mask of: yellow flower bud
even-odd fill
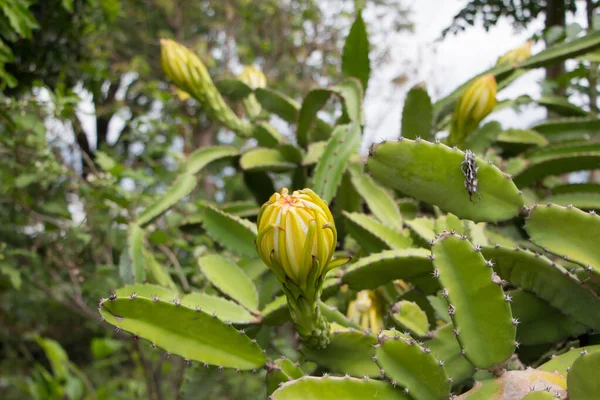
[[[258,69],[253,66],[245,66],[243,72],[238,76],[239,80],[243,82],[253,90],[266,87],[267,82],[264,74]],[[260,114],[263,109],[253,93],[251,93],[241,101],[246,111],[247,116],[251,119],[256,119]]]
[[[309,188],[290,193],[285,187],[280,193],[276,193],[262,206],[258,216],[258,234],[256,243],[258,252],[262,259],[276,274],[281,281],[291,280],[299,289],[304,290],[327,270],[335,250],[337,239],[337,233],[332,215],[326,203]],[[309,281],[309,275],[314,278]]]
[[[350,302],[347,311],[347,317],[352,321],[358,324],[365,330],[369,329],[373,332],[377,333],[384,329],[384,314],[383,299],[377,291],[367,290],[358,292],[356,299]]]
[[[206,110],[211,113],[212,117],[218,120],[235,133],[243,137],[249,137],[252,133],[252,126],[239,118],[226,103],[213,82],[206,67],[197,55],[184,46],[172,40],[166,39],[161,39],[161,64],[163,69],[169,78],[181,89],[197,99]]]
[[[266,87],[266,78],[263,72],[253,66],[245,66],[241,74],[238,76],[239,80],[243,82],[251,88],[253,89],[262,88]]]
[[[529,41],[515,49],[509,51],[502,56],[498,58],[497,64],[509,63],[514,64],[518,64],[522,62],[531,56],[531,46],[533,42]]]
[[[466,88],[456,105],[452,120],[452,126],[450,135],[448,139],[450,145],[462,146],[465,138],[475,130],[481,121],[492,111],[496,104],[496,100],[497,86],[495,77],[491,73],[477,78]]]

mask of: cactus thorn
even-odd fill
[[[171,356],[171,353],[169,352],[166,353],[166,357],[168,360]]]
[[[347,373],[346,373],[343,378],[345,379],[349,379],[350,377],[351,376]]]
[[[517,341],[515,341],[515,348],[518,349],[520,348],[521,343]]]
[[[505,294],[504,297],[505,301],[508,302],[512,302],[512,296],[509,294]]]
[[[464,356],[466,355],[466,351],[463,349],[461,349],[460,353],[463,357]]]
[[[447,380],[447,382],[451,384],[453,382],[453,378],[452,377],[448,377]]]
[[[432,274],[433,278],[439,278],[440,272],[438,271],[440,270],[436,268],[434,269]]]
[[[518,318],[512,318],[512,321],[513,325],[517,326],[520,322]]]
[[[583,356],[588,354],[587,350],[584,349],[584,350],[580,352],[580,355]]]
[[[117,295],[115,294],[111,294],[108,299],[109,301],[113,301],[117,299]]]
[[[218,365],[218,370],[221,371],[223,371],[224,367],[225,366],[220,365],[219,367]]]
[[[204,364],[203,362],[203,366],[206,368],[209,368],[209,364],[205,362]]]
[[[328,372],[323,372],[322,376],[324,377],[328,377],[329,376]]]
[[[494,263],[492,259],[488,260],[485,261],[486,266],[490,267],[490,268],[494,266]]]
[[[130,300],[135,300],[133,299],[137,298],[137,293],[134,292],[129,296]]]
[[[156,344],[155,343],[151,343],[151,347],[155,349],[157,348]]]
[[[459,336],[459,331],[456,327],[454,330],[453,328],[453,335],[455,336]]]
[[[156,296],[152,296],[152,301],[154,302],[158,302],[159,300],[160,299]]]
[[[450,316],[454,315],[456,310],[454,306],[451,303],[448,308],[448,312]]]
[[[475,251],[476,252],[480,252],[481,250],[481,246],[479,245],[474,245],[473,248]]]
[[[441,293],[444,298],[447,298],[449,295],[448,291],[445,287],[444,289],[442,289]]]
[[[363,375],[363,380],[365,381],[369,381],[369,377],[365,375],[364,377]]]
[[[174,305],[176,306],[180,306],[180,304],[181,304],[179,299],[175,299],[174,301]]]

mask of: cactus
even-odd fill
[[[433,275],[440,280],[443,290],[443,296],[447,299],[449,312],[456,330],[456,336],[467,359],[478,368],[491,368],[505,361],[512,355],[516,344],[515,340],[517,320],[513,318],[510,306],[501,287],[501,279],[489,268],[494,264],[484,258],[479,247],[472,245],[464,236],[460,237],[453,234],[441,234],[432,247],[433,264],[435,268]]]
[[[353,289],[358,290],[369,289],[373,289],[388,282],[398,279],[406,280],[410,281],[419,278],[431,276],[433,269],[430,259],[430,252],[424,249],[407,249],[403,250],[391,250],[370,255],[359,260],[346,269],[342,278],[342,282],[349,285]]]
[[[235,264],[216,254],[211,254],[198,258],[198,264],[203,273],[211,283],[217,287],[222,292],[238,302],[249,310],[254,312],[258,312],[258,294],[253,283],[247,275]]]
[[[443,366],[447,376],[452,377],[452,384],[457,385],[472,377],[475,371],[475,367],[463,356],[461,348],[454,335],[454,326],[451,324],[447,324],[435,330],[433,338],[425,343],[436,358],[443,361]]]
[[[264,171],[283,172],[288,171],[296,167],[295,163],[289,161],[281,152],[276,149],[262,148],[254,148],[244,153],[240,159],[240,167],[246,171]]]
[[[379,398],[389,400],[410,400],[410,398],[387,382],[365,378],[339,377],[328,377],[306,377],[285,383],[277,390],[272,394],[269,400],[298,400],[296,399],[311,400],[341,399],[350,400],[360,400],[370,398]]]
[[[399,232],[367,215],[358,213],[350,213],[343,211],[342,214],[344,216],[346,224],[345,225],[349,233],[359,242],[362,249],[368,253],[375,253],[387,249],[404,249],[412,246],[412,241],[407,231],[403,231]]]
[[[422,337],[426,335],[429,327],[429,322],[425,313],[416,303],[405,300],[403,300],[394,304],[392,308],[392,319],[398,324],[400,328],[408,331],[416,337]]]
[[[572,117],[570,118],[564,118],[545,121],[533,126],[532,129],[542,134],[551,142],[577,139],[593,138],[598,134],[598,130],[600,127],[600,122],[597,118],[583,117]]]
[[[269,395],[275,391],[282,384],[289,381],[302,378],[305,374],[303,370],[299,366],[299,365],[286,358],[282,358],[274,361],[271,365],[267,365],[267,374],[266,378],[267,388],[267,392]]]
[[[402,229],[402,217],[399,209],[392,196],[384,189],[375,183],[371,177],[363,173],[361,169],[356,165],[350,165],[349,170],[352,184],[361,197],[364,199],[370,211],[374,215],[384,224],[396,229]]]
[[[596,398],[600,395],[600,383],[597,378],[597,372],[600,371],[600,352],[589,353],[585,350],[582,350],[579,357],[576,359],[568,373],[567,378],[567,387],[569,395],[569,399],[574,400],[580,400]]]
[[[401,136],[408,139],[415,139],[419,137],[426,140],[433,140],[433,110],[431,100],[424,85],[416,85],[408,91],[402,113],[401,132]]]
[[[165,212],[171,207],[191,193],[196,186],[197,181],[193,174],[187,173],[182,173],[175,181],[158,199],[144,210],[138,217],[136,221],[137,225],[144,226]]]
[[[234,146],[213,146],[211,147],[204,147],[196,150],[189,155],[185,164],[186,172],[189,174],[197,174],[206,166],[212,162],[224,158],[237,156],[239,152]]]
[[[558,373],[563,376],[567,376],[575,361],[584,353],[591,354],[600,351],[600,345],[593,345],[595,346],[590,346],[578,348],[573,348],[562,354],[558,355],[554,355],[552,359],[537,368],[539,371],[554,372]]]
[[[530,392],[525,395],[522,399],[523,400],[556,400],[556,397],[557,398],[555,394],[545,390],[531,390]]]
[[[530,211],[526,221],[525,228],[533,241],[538,245],[555,254],[561,255],[567,260],[579,263],[587,270],[600,272],[600,254],[597,245],[600,234],[600,217],[593,212],[587,213],[570,206],[565,207],[549,205],[533,207]],[[586,235],[580,235],[583,231]]]
[[[360,144],[361,136],[360,126],[357,122],[352,124],[338,126],[332,133],[331,137],[328,141],[325,150],[316,167],[314,177],[314,185],[316,193],[327,202],[331,201],[334,198],[343,175],[352,154],[358,150]]]
[[[219,366],[246,370],[258,368],[265,364],[266,358],[261,349],[246,336],[217,318],[200,311],[181,306],[179,302],[169,303],[156,298],[152,299],[138,296],[133,294],[128,297],[113,296],[100,302],[99,310],[104,320],[119,329],[131,332],[135,338],[140,337],[150,341],[155,346],[161,347],[168,352],[185,358]]]
[[[210,315],[216,314],[217,318],[225,322],[229,322],[237,324],[245,324],[256,323],[260,321],[260,318],[252,314],[248,310],[236,303],[218,296],[205,294],[206,293],[189,293],[181,298],[180,301],[183,306],[194,309],[198,308]]]
[[[475,178],[466,177],[462,168],[465,158],[465,153],[457,149],[452,149],[442,144],[435,144],[420,140],[413,141],[405,139],[397,142],[389,142],[375,146],[367,163],[367,170],[380,182],[413,196],[420,200],[435,204],[443,210],[450,212],[461,218],[467,218],[477,222],[482,221],[495,222],[510,219],[517,215],[523,204],[523,200],[518,190],[510,179],[494,166],[476,158]],[[465,184],[474,183],[476,191],[469,191]]]
[[[248,257],[256,257],[256,252],[254,242],[257,233],[255,224],[249,221],[224,212],[210,205],[205,207],[202,222],[204,228],[211,237],[233,252]]]
[[[447,376],[443,366],[443,360],[437,360],[428,348],[420,345],[410,336],[402,335],[397,332],[388,332],[379,336],[380,343],[376,350],[376,362],[384,371],[385,375],[391,379],[393,383],[401,387],[405,393],[415,400],[440,399],[447,399],[450,394],[451,377]]]
[[[126,265],[128,268],[124,271],[120,271],[121,276],[126,283],[131,283],[135,282],[140,283],[145,281],[146,277],[146,272],[144,256],[144,232],[138,224],[134,223],[130,223],[127,238],[127,256],[129,261]]]
[[[364,377],[362,376],[377,377],[380,375],[380,369],[374,361],[375,351],[373,347],[377,342],[377,339],[371,335],[357,330],[337,329],[332,327],[331,343],[324,349],[319,350],[308,348],[302,348],[302,352],[306,358],[319,364],[335,372],[343,374],[347,373],[353,376]]]

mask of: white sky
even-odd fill
[[[444,28],[450,25],[452,18],[467,2],[466,0],[412,0],[412,20],[415,26],[414,34],[403,33],[381,38],[370,39],[390,41],[392,62],[372,72],[366,100],[366,130],[363,150],[370,142],[396,138],[400,131],[401,110],[406,92],[416,83],[425,82],[433,101],[442,97],[473,76],[493,66],[499,56],[522,44],[544,25],[543,19],[536,20],[526,31],[516,32],[507,19],[503,20],[487,33],[480,23],[457,35],[448,36],[441,42],[434,43]],[[523,94],[527,94],[535,98],[540,96],[541,90],[538,83],[544,77],[543,70],[535,70],[528,73],[498,94],[498,100],[516,97]],[[512,109],[506,109],[487,117],[500,121],[505,128],[524,128],[545,117],[545,111],[538,107],[529,107],[526,113],[516,114]],[[408,72],[408,81],[400,88],[393,85],[390,81],[403,72]],[[575,21],[585,26],[585,12],[582,8],[575,18],[569,18],[567,23]],[[544,48],[539,42],[531,48],[534,54]]]

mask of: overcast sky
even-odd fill
[[[415,26],[414,34],[403,33],[380,38],[372,38],[372,40],[387,40],[391,45],[391,62],[373,71],[366,101],[366,137],[362,148],[368,147],[368,142],[396,138],[400,130],[401,111],[406,93],[415,83],[425,82],[433,101],[448,94],[459,85],[471,77],[494,65],[498,57],[508,51],[522,44],[536,32],[543,28],[543,19],[537,20],[526,30],[517,33],[507,20],[503,20],[488,32],[479,24],[456,36],[448,36],[444,41],[435,43],[443,29],[450,25],[453,16],[468,2],[464,0],[412,0],[412,20]],[[522,94],[527,94],[535,98],[540,96],[541,89],[538,83],[543,77],[543,70],[535,70],[528,73],[499,93],[498,100],[517,97]],[[545,114],[544,110],[533,106],[528,108],[526,113],[516,114],[513,110],[507,109],[494,114],[490,118],[500,121],[505,128],[524,128],[543,118]],[[397,76],[406,70],[409,80],[400,88],[390,83]],[[573,18],[569,18],[568,22],[576,21],[585,26],[585,10],[580,10],[579,14]],[[544,48],[542,43],[537,43],[532,50],[534,54]]]

